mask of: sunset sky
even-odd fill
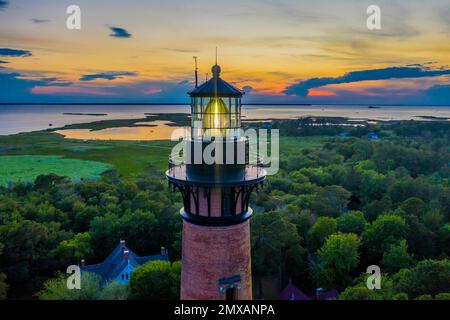
[[[229,0],[225,1],[205,0],[130,0],[126,1],[108,0],[43,0],[39,1],[15,0],[0,0],[0,102],[124,102],[188,102],[186,92],[193,87],[193,55],[198,56],[202,82],[214,63],[215,46],[219,47],[219,61],[224,79],[246,91],[245,103],[319,103],[450,104],[450,0],[369,0],[343,0],[339,1],[317,0]],[[366,9],[371,3],[381,7],[382,29],[371,31],[366,28]],[[81,30],[66,29],[66,7],[75,3],[81,7]]]

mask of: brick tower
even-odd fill
[[[252,214],[249,202],[252,191],[262,186],[266,173],[258,156],[250,152],[249,141],[243,134],[241,128],[241,100],[243,93],[220,78],[220,68],[217,64],[212,67],[212,78],[190,92],[192,120],[190,136],[184,139],[184,148],[182,153],[172,154],[169,160],[169,169],[166,174],[172,190],[180,190],[185,205],[180,212],[183,219],[182,248],[181,300],[252,300],[251,257],[250,228],[249,221]]]

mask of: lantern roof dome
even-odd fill
[[[216,64],[212,67],[212,71],[213,77],[209,80],[202,84],[198,87],[187,93],[192,97],[240,97],[245,93],[220,78],[220,74],[221,70],[220,66]]]

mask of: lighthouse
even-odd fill
[[[251,193],[260,189],[263,185],[266,175],[261,158],[252,152],[251,141],[246,137],[241,128],[241,100],[244,93],[222,79],[220,66],[216,63],[212,68],[212,78],[189,92],[191,99],[191,126],[190,135],[183,140],[184,146],[182,153],[172,154],[169,159],[169,168],[166,174],[171,190],[181,192],[184,207],[179,211],[183,220],[182,243],[182,263],[180,297],[183,300],[252,300],[250,221],[253,212],[249,205]]]

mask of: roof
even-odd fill
[[[103,262],[99,264],[89,265],[81,268],[82,271],[87,272],[91,272],[99,274],[104,282],[117,277],[128,264],[129,262],[131,266],[135,268],[147,262],[159,260],[168,261],[168,255],[160,255],[162,254],[146,256],[141,257],[137,255],[128,248],[119,244]],[[128,255],[128,262],[124,256],[124,251],[129,251]]]
[[[304,293],[299,289],[292,284],[292,282],[289,282],[287,286],[285,288],[280,294],[279,298],[281,299],[279,300],[312,300],[309,296]]]
[[[316,294],[316,296],[309,296],[304,293],[299,289],[293,285],[290,280],[288,284],[280,294],[279,297],[280,300],[320,300],[339,299],[339,292],[336,290],[331,290],[326,292],[322,292],[320,288],[316,290],[320,290],[320,293]]]
[[[244,93],[244,92],[236,88],[232,85],[220,78],[220,67],[216,65],[212,67],[213,77],[209,80],[202,84],[198,87],[187,93],[192,97],[215,97],[213,96],[222,97],[241,97]]]
[[[325,292],[321,294],[318,300],[322,300],[337,299],[339,298],[339,292],[336,290],[331,290],[326,292]]]

